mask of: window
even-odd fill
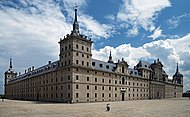
[[[65,51],[67,51],[67,46],[65,46]]]
[[[70,85],[68,85],[68,89],[70,89]]]
[[[89,66],[89,62],[87,62],[87,66]]]
[[[95,86],[95,90],[97,90],[97,86]]]
[[[69,48],[70,50],[71,46],[69,43]]]
[[[104,90],[104,86],[102,86],[102,90]]]
[[[79,78],[78,74],[77,76],[76,74],[76,80],[80,79]]]
[[[95,66],[95,62],[92,62],[92,65]]]
[[[117,94],[115,94],[115,97],[117,97]]]
[[[125,83],[125,79],[126,78],[122,77],[122,82],[123,86]]]
[[[65,67],[67,65],[67,61],[65,61]]]
[[[78,53],[76,53],[76,56],[78,56]]]
[[[111,83],[111,80],[109,80],[109,83]]]
[[[78,93],[76,93],[76,98],[78,98]]]
[[[87,99],[89,97],[89,93],[87,93]]]
[[[68,64],[70,64],[71,63],[69,59]]]
[[[115,87],[115,90],[117,90],[117,87]]]
[[[87,77],[87,81],[89,81],[89,77]]]
[[[68,80],[70,80],[70,75],[68,75]]]
[[[102,97],[104,97],[104,93],[102,93]]]
[[[103,64],[99,64],[100,67],[103,67]]]
[[[68,93],[68,98],[70,98],[70,93]]]
[[[97,78],[95,78],[95,82],[97,82]]]
[[[78,49],[78,44],[76,44],[76,48]]]
[[[87,58],[89,58],[89,55],[87,55]]]
[[[84,46],[82,46],[82,50],[84,50]]]
[[[109,90],[111,90],[111,87],[109,87]]]
[[[97,98],[97,93],[95,93],[95,98]]]
[[[76,89],[79,89],[79,85],[77,83],[76,85]]]
[[[57,85],[56,87],[56,91],[58,89]]]
[[[109,92],[109,97],[111,97],[111,94]]]
[[[117,84],[117,80],[115,80],[115,84]]]
[[[84,61],[82,61],[82,65],[84,65]]]
[[[56,83],[58,81],[57,77],[56,79]]]
[[[104,79],[102,79],[102,83],[104,83]]]
[[[87,46],[87,51],[88,53],[89,49]]]
[[[82,54],[82,57],[84,57],[84,54]]]
[[[63,93],[61,93],[61,98],[63,98]]]
[[[124,67],[122,67],[122,73],[124,73]]]
[[[87,85],[87,89],[89,89],[89,85]]]
[[[76,60],[76,64],[80,63],[78,61],[78,60]]]

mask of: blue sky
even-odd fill
[[[108,61],[109,52],[111,49],[113,58],[115,62],[123,57],[127,61],[131,68],[140,60],[144,60],[151,63],[155,59],[159,58],[162,62],[165,70],[169,76],[170,79],[175,72],[177,63],[179,63],[180,72],[184,75],[184,91],[190,88],[190,11],[189,7],[190,1],[186,0],[181,1],[177,0],[96,0],[1,0],[0,3],[0,78],[0,93],[3,93],[4,73],[8,68],[10,56],[13,60],[13,69],[18,72],[22,72],[32,66],[39,67],[46,64],[49,60],[53,61],[58,60],[59,50],[59,46],[58,41],[67,34],[71,32],[74,14],[75,5],[77,5],[78,13],[78,18],[80,29],[80,33],[92,38],[93,42],[92,53],[94,58],[104,61]]]

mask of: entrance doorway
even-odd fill
[[[125,101],[125,93],[122,93],[122,101]]]
[[[159,92],[157,92],[157,99],[160,99]]]

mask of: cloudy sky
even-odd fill
[[[58,40],[71,32],[74,14],[74,9],[77,4],[78,18],[80,29],[80,33],[92,38],[93,42],[93,58],[105,61],[108,61],[109,52],[111,49],[114,61],[123,58],[127,61],[131,68],[140,60],[144,60],[151,63],[155,59],[159,58],[162,62],[165,70],[171,79],[171,77],[175,72],[177,63],[179,63],[180,72],[184,75],[184,91],[190,88],[190,11],[189,7],[190,1],[186,0],[182,1],[178,0],[114,0],[1,0],[0,3],[0,93],[3,93],[4,76],[4,72],[8,69],[10,56],[13,60],[13,67],[15,71],[23,73],[25,69],[32,66],[39,67],[46,64],[49,60],[54,61],[58,60],[59,48]]]

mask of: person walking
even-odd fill
[[[106,111],[110,111],[110,104],[108,102],[106,106]]]

